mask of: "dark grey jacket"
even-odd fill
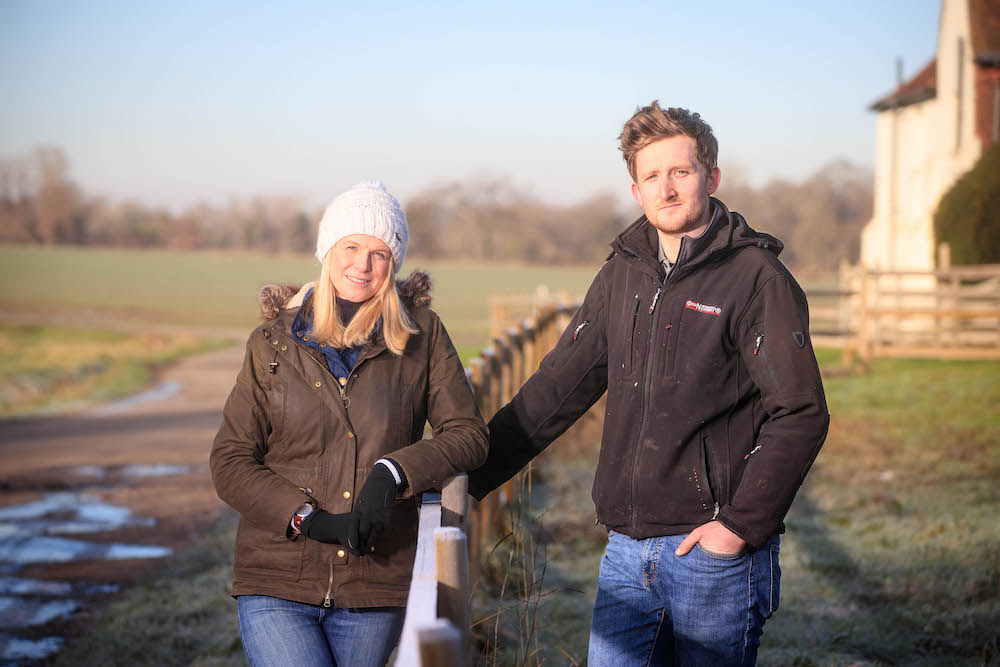
[[[738,213],[730,213],[720,201],[712,199],[715,215],[705,235],[683,239],[675,266],[666,278],[657,257],[657,235],[644,216],[615,238],[612,253],[592,284],[584,302],[554,348],[512,401],[490,421],[491,447],[487,464],[470,475],[471,492],[479,499],[508,479],[580,417],[605,391],[608,395],[602,446],[592,493],[599,521],[610,529],[638,538],[686,533],[714,518],[755,547],[783,530],[784,516],[824,440],[830,418],[808,331],[808,308],[803,291],[777,257],[783,246],[773,237],[753,231]]]

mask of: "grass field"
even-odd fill
[[[181,252],[161,250],[52,248],[0,245],[0,303],[7,312],[24,316],[67,315],[88,326],[111,328],[124,322],[156,324],[187,325],[193,329],[248,333],[258,322],[257,291],[262,284],[282,282],[301,283],[315,279],[319,266],[312,257],[268,255],[232,252]],[[585,292],[598,267],[554,267],[423,261],[419,258],[407,257],[401,274],[405,276],[417,268],[429,272],[433,281],[433,308],[439,313],[457,346],[477,348],[485,343],[488,316],[487,299],[490,292],[532,292],[538,285],[579,294]]]
[[[44,326],[13,326],[0,324],[0,418],[45,412],[65,411],[91,403],[118,398],[140,390],[149,383],[156,365],[168,363],[180,357],[230,344],[225,339],[179,334],[144,334],[73,329]]]
[[[28,322],[43,328],[0,327],[0,360],[6,363],[0,371],[0,417],[78,406],[123,395],[141,389],[151,376],[150,366],[221,343],[221,338],[242,339],[258,323],[257,291],[261,285],[274,282],[301,283],[314,279],[319,266],[312,258],[228,252],[179,252],[162,250],[55,248],[0,245],[0,322]],[[593,267],[550,267],[423,262],[418,258],[407,258],[404,275],[417,268],[429,272],[433,279],[432,306],[441,316],[464,360],[474,357],[487,342],[488,294],[495,292],[532,292],[538,285],[583,294],[597,269]]]

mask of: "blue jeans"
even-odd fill
[[[685,556],[677,557],[674,552],[686,535],[658,537],[638,540],[612,531],[601,563],[590,638],[588,664],[592,667],[646,665],[714,666],[718,665],[751,666],[755,664],[764,622],[778,607],[780,579],[778,560],[779,539],[776,535],[757,551],[749,548],[733,556],[712,554],[697,545]]]
[[[243,595],[238,597],[237,609],[242,643],[251,667],[268,667],[284,665],[384,667],[399,638],[406,610],[401,607],[362,608],[356,609],[327,608],[259,595]]]

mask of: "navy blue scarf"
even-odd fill
[[[307,307],[312,296],[312,290],[308,291],[303,303],[291,326],[291,331],[301,345],[315,349],[322,353],[325,359],[329,370],[342,386],[346,384],[346,380],[357,363],[364,345],[354,347],[337,349],[325,343],[320,343],[312,339],[309,333],[313,323],[312,307]],[[348,316],[341,321],[346,325],[352,319],[357,309],[351,307],[360,305],[338,299],[338,313],[343,313]],[[375,329],[376,333],[381,323],[381,319]]]

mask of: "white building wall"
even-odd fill
[[[937,97],[921,103],[878,113],[876,132],[875,202],[873,217],[862,232],[861,261],[866,267],[890,270],[929,270],[935,267],[933,216],[939,200],[956,179],[974,165],[982,150],[975,133],[974,90],[975,76],[967,0],[943,0],[937,59]],[[959,74],[959,52],[963,73]]]

